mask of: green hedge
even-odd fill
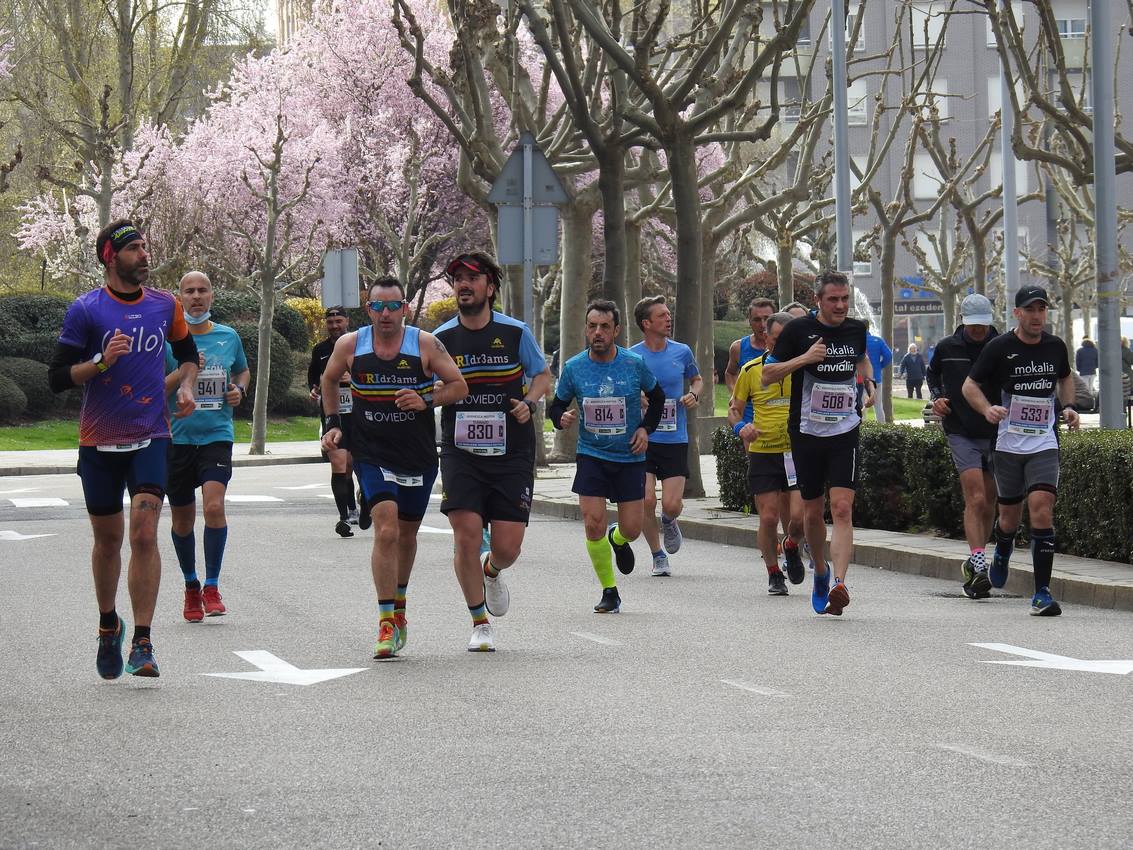
[[[27,398],[14,380],[0,372],[0,423],[14,423],[23,415],[27,407]]]
[[[272,347],[271,370],[269,379],[268,412],[275,412],[287,403],[287,398],[293,377],[295,360],[294,354],[284,338],[278,331],[272,330]],[[246,400],[236,409],[236,415],[247,418],[251,418],[255,392],[258,346],[258,326],[251,322],[236,322],[231,325],[240,336],[248,362],[251,375],[249,391]]]
[[[248,291],[216,290],[210,316],[213,320],[230,325],[241,323],[257,323],[261,312],[259,297],[255,294]],[[308,351],[311,346],[307,324],[301,313],[285,303],[281,302],[276,304],[273,317],[273,330],[280,333],[292,351],[303,352]]]
[[[48,367],[43,363],[20,357],[0,357],[0,372],[13,380],[25,395],[27,404],[27,415],[34,418],[45,418],[53,414],[61,404],[61,400],[51,391],[48,381]]]
[[[963,539],[963,501],[958,479],[943,432],[936,428],[922,428],[867,422],[862,426],[858,487],[854,510],[855,526],[905,532],[928,532]],[[1061,434],[1062,458],[1055,521],[1059,551],[1078,556],[1133,564],[1133,431],[1089,431]],[[741,441],[723,426],[712,435],[722,505],[725,509],[747,511],[746,464]]]

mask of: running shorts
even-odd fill
[[[123,509],[123,493],[128,492],[131,498],[140,493],[147,493],[163,501],[167,475],[167,457],[169,438],[153,438],[143,448],[126,451],[105,451],[93,446],[79,446],[78,474],[81,478],[88,515],[107,516],[121,513]]]
[[[630,502],[644,499],[645,461],[631,462],[619,462],[600,459],[579,453],[576,460],[576,471],[572,491],[581,496],[603,497],[614,503]]]
[[[451,511],[468,510],[480,515],[485,527],[493,520],[528,524],[533,493],[534,475],[534,459],[530,457],[518,463],[510,459],[503,464],[494,458],[481,458],[457,449],[442,454],[440,461],[442,488],[441,512],[446,515]]]
[[[226,487],[231,479],[233,442],[229,441],[218,441],[202,445],[171,444],[169,448],[167,494],[170,505],[176,507],[192,504],[195,498],[194,491],[208,481],[215,481]]]
[[[666,444],[649,442],[645,458],[646,473],[654,475],[657,480],[664,480],[671,477],[689,477],[688,456],[688,443],[674,443]]]
[[[789,482],[783,453],[748,452],[748,474],[747,478],[749,495],[754,497],[764,493],[775,492],[785,492],[798,489],[797,483],[792,486]]]
[[[427,511],[430,496],[438,471],[436,467],[417,473],[396,472],[366,461],[354,461],[354,472],[359,481],[366,505],[370,507],[385,501],[396,501],[399,519],[407,521],[420,521]]]
[[[979,469],[985,472],[990,472],[993,451],[992,438],[972,438],[959,434],[952,434],[946,435],[951,452],[954,464],[958,472],[963,472],[970,469]]]
[[[858,468],[857,455],[860,439],[860,430],[856,428],[845,434],[824,437],[792,433],[790,436],[799,489],[803,499],[813,499],[823,497],[826,486],[850,489],[856,489]]]
[[[1059,449],[1045,449],[1029,456],[998,451],[994,452],[993,467],[999,502],[1003,504],[1020,504],[1028,493],[1035,491],[1045,491],[1056,494],[1059,477]]]

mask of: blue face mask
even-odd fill
[[[211,313],[211,311],[207,311],[197,317],[194,317],[187,312],[184,313],[186,322],[191,325],[200,325],[209,321]]]

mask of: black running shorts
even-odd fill
[[[534,461],[533,457],[499,459],[474,456],[459,449],[453,449],[442,453],[440,460],[442,491],[441,512],[445,514],[455,510],[468,510],[480,515],[485,526],[494,521],[528,523],[531,506],[534,480]]]
[[[688,456],[688,443],[668,443],[664,444],[649,442],[646,454],[646,473],[654,475],[657,480],[664,480],[671,477],[689,477]]]
[[[170,441],[168,437],[151,439],[145,447],[126,451],[101,450],[93,446],[80,446],[77,472],[81,478],[88,514],[95,516],[107,516],[121,513],[123,509],[123,492],[128,492],[131,498],[139,493],[147,493],[163,500],[167,476],[167,445]]]
[[[858,465],[857,456],[860,439],[860,430],[856,428],[848,433],[823,437],[792,433],[790,437],[798,484],[803,500],[822,498],[827,486],[856,490]]]
[[[581,496],[602,497],[613,503],[631,502],[644,499],[645,461],[620,462],[601,459],[578,453],[576,461],[576,474],[572,488],[573,492]]]
[[[753,497],[770,492],[786,492],[793,488],[789,485],[785,466],[783,453],[748,452],[748,494]]]
[[[169,449],[167,494],[170,506],[177,507],[193,504],[195,489],[208,481],[215,481],[227,487],[231,478],[233,442],[229,441],[218,441],[203,445],[171,444]]]

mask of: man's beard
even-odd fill
[[[465,303],[458,301],[458,309],[461,314],[466,316],[479,314],[488,302],[486,297],[477,302]]]
[[[118,276],[123,282],[135,285],[140,287],[148,280],[149,272],[148,266],[144,265],[139,265],[126,269],[119,268]]]

